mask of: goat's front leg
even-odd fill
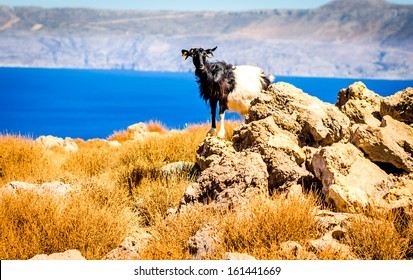
[[[216,128],[216,111],[217,103],[218,101],[214,99],[210,99],[211,118],[211,121],[212,123],[210,131],[209,130],[208,135],[213,136],[215,134]]]
[[[226,108],[225,105],[221,105],[220,103],[220,111],[219,115],[220,121],[220,128],[218,133],[218,137],[221,138],[225,138],[225,134],[226,135],[224,123],[225,113]]]

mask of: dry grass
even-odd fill
[[[77,249],[88,259],[100,259],[111,250],[120,244],[127,233],[128,227],[133,220],[125,199],[118,191],[112,193],[101,186],[90,184],[81,192],[76,192],[64,197],[59,197],[31,192],[22,192],[17,195],[9,194],[2,194],[0,208],[0,259],[25,259],[30,258],[37,254],[50,254],[56,252],[62,252],[69,249]]]
[[[237,252],[250,254],[258,259],[280,259],[279,245],[283,242],[290,240],[303,242],[319,237],[320,233],[315,217],[314,209],[317,204],[316,199],[311,195],[306,198],[299,198],[287,199],[279,197],[268,198],[258,197],[242,207],[230,212],[218,212],[205,206],[192,209],[177,216],[170,217],[158,224],[155,236],[141,256],[144,259],[190,259],[188,240],[192,236],[206,224],[213,226],[217,232],[217,236],[220,241],[216,251],[206,258],[213,259],[222,259],[224,252]]]
[[[352,249],[358,258],[368,260],[398,260],[413,257],[413,226],[411,221],[400,228],[400,215],[391,212],[389,213],[367,213],[368,215],[364,216],[360,216],[354,219],[351,224],[351,229],[347,238],[346,242]]]

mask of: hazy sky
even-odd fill
[[[250,1],[242,0],[200,0],[196,1],[182,0],[148,0],[144,1],[140,0],[0,0],[0,5],[19,6],[26,6],[57,7],[94,7],[106,9],[146,9],[201,10],[234,10],[257,9],[292,8],[314,8],[328,3],[331,0],[254,0]],[[387,0],[390,2],[404,4],[413,4],[413,0]]]

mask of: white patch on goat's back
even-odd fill
[[[260,94],[262,89],[261,76],[263,72],[261,68],[254,66],[244,65],[236,66],[234,71],[236,82],[235,88],[228,96],[228,106],[229,110],[237,112],[244,116],[248,111],[250,106],[251,101],[255,98]]]

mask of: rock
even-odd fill
[[[378,126],[380,123],[379,116],[380,108],[380,102],[382,101],[382,97],[381,97],[372,91],[367,89],[367,87],[361,82],[357,82],[344,89],[343,89],[338,93],[338,97],[336,105],[346,116],[348,116],[352,124],[358,123],[361,124],[368,124],[374,126]]]
[[[86,260],[78,250],[68,250],[62,253],[54,253],[49,255],[43,254],[41,254],[37,255],[30,259],[31,260]]]
[[[160,168],[160,169],[162,176],[166,177],[167,178],[171,176],[195,176],[197,172],[197,167],[191,162],[180,161],[178,162],[174,162],[166,165]]]
[[[272,116],[264,119],[248,123],[235,130],[233,137],[234,146],[237,151],[247,151],[259,153],[266,164],[269,175],[269,184],[270,192],[281,187],[288,182],[285,186],[295,184],[304,177],[312,175],[302,166],[305,161],[305,153],[298,144],[297,138],[289,132],[282,129],[276,125]]]
[[[308,252],[305,250],[303,248],[300,244],[294,241],[287,241],[280,244],[280,249],[285,256],[286,258],[291,259],[292,256],[294,259],[303,260],[317,260],[317,258],[315,254],[311,252]]]
[[[375,164],[365,158],[362,153],[353,144],[347,144],[337,143],[328,147],[324,147],[318,152],[314,154],[312,162],[314,172],[318,179],[322,181],[324,193],[328,202],[331,202],[335,207],[337,211],[355,213],[365,209],[371,202],[380,198],[384,194],[377,186],[387,178],[387,174]]]
[[[380,187],[385,190],[387,190],[385,194],[382,197],[385,203],[385,208],[394,210],[395,209],[403,209],[404,212],[409,212],[413,214],[413,172],[407,175],[401,176],[390,175],[387,179]]]
[[[240,203],[245,199],[248,199],[251,195],[268,194],[268,174],[266,166],[259,154],[251,152],[240,152],[238,153],[224,155],[220,160],[216,160],[211,163],[211,166],[203,171],[197,181],[189,186],[180,202],[180,206],[196,202],[207,204],[212,204],[217,207],[227,209],[233,206],[233,204]]]
[[[127,127],[127,131],[126,131],[130,139],[135,140],[143,140],[145,133],[149,132],[148,131],[148,128],[146,124],[141,122],[129,126]]]
[[[204,259],[209,255],[214,255],[217,251],[217,246],[220,242],[219,238],[217,237],[217,233],[215,229],[214,229],[209,225],[205,225],[203,228],[196,232],[194,236],[189,239],[188,244],[189,251],[195,260],[200,260]]]
[[[220,160],[223,156],[228,155],[234,154],[235,150],[232,145],[232,142],[221,139],[214,137],[207,136],[204,141],[200,146],[197,151],[197,163],[200,167],[201,171],[206,169],[215,161]]]
[[[19,191],[36,191],[40,194],[46,193],[53,194],[61,195],[65,195],[74,190],[71,186],[70,184],[65,184],[61,182],[56,181],[54,182],[45,183],[41,184],[31,184],[23,182],[19,182],[15,181],[7,184],[2,188],[1,187],[1,191],[5,191],[6,190],[15,193]]]
[[[348,259],[356,259],[352,254],[350,247],[337,241],[332,235],[330,231],[329,233],[318,239],[314,240],[310,240],[309,243],[310,249],[316,253],[320,253],[324,251],[328,250],[333,254],[341,255],[345,255]]]
[[[351,142],[366,153],[373,162],[389,163],[394,166],[407,172],[413,172],[413,128],[401,122],[395,120],[389,116],[384,116],[380,127],[373,127],[369,125],[357,125],[352,128]]]
[[[127,260],[136,259],[138,258],[138,254],[141,249],[138,242],[132,237],[128,236],[124,240],[116,249],[114,249],[107,254],[104,258],[104,259],[109,260]]]
[[[119,142],[115,140],[110,140],[112,141],[108,141],[109,146],[113,147],[117,148],[115,147],[120,147],[122,146]]]
[[[326,210],[320,210],[315,217],[321,227],[328,231],[331,231],[338,227],[340,228],[345,227],[346,227],[348,222],[354,215],[359,215],[357,214],[352,214],[339,212],[339,213]]]
[[[257,98],[251,103],[251,107],[246,119],[247,123],[267,118],[268,116],[272,116],[276,124],[281,128],[291,133],[297,137],[300,146],[325,146],[348,138],[350,125],[350,121],[336,106],[322,101],[315,97],[308,95],[301,90],[287,83],[279,82],[270,86],[266,97]]]
[[[327,188],[323,188],[324,193],[328,193],[326,195],[328,201],[333,203],[336,209],[340,211],[351,213],[355,213],[362,212],[368,208],[369,204],[369,198],[366,191],[356,187],[350,186],[344,186],[333,184]]]
[[[409,124],[413,123],[413,87],[409,87],[404,90],[400,91],[393,95],[385,98],[382,100],[380,108],[380,113],[382,116],[389,115],[393,118],[399,121]]]
[[[50,136],[41,136],[39,137],[34,141],[38,144],[42,146],[46,149],[51,149],[55,147],[60,147],[64,149],[65,151],[70,152],[76,152],[78,151],[78,147],[76,143],[70,138],[66,138],[64,139],[57,137],[49,135]]]
[[[254,257],[244,253],[238,253],[230,252],[226,252],[223,257],[223,260],[257,260]]]

